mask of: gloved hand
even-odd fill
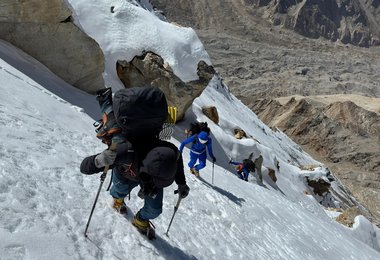
[[[149,180],[149,181],[141,183],[140,186],[141,188],[139,192],[138,191],[138,196],[143,199],[146,197],[148,197],[155,198],[158,192],[157,189],[154,184],[153,181]]]
[[[214,157],[212,157],[213,161],[214,164],[216,162],[216,158]]]
[[[116,158],[117,154],[115,151],[109,150],[104,150],[102,153],[98,154],[95,158],[95,165],[97,168],[101,168],[106,166],[107,165],[112,165],[114,162]]]
[[[153,189],[147,189],[149,190],[142,188],[140,189],[138,193],[138,197],[142,198],[140,199],[145,199],[146,197],[150,197],[154,199],[157,195],[158,193],[156,187],[151,188]]]
[[[186,198],[188,196],[190,188],[189,187],[187,184],[182,184],[184,185],[178,185],[178,192],[180,197],[181,195],[181,198]]]

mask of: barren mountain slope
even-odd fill
[[[268,104],[259,100],[297,95],[308,96],[337,94],[338,95],[353,94],[370,97],[380,97],[380,47],[362,48],[322,39],[311,39],[279,26],[275,26],[264,16],[263,9],[254,8],[255,1],[215,0],[183,1],[152,0],[152,3],[159,9],[163,10],[168,20],[186,26],[196,29],[212,60],[213,64],[233,93],[265,120],[261,112],[267,108]],[[365,151],[369,142],[375,148],[380,146],[380,140],[364,132],[360,135],[352,134],[349,139],[349,144],[339,141],[340,137],[331,132],[329,139],[322,135],[320,129],[315,129],[312,136],[310,131],[295,133],[284,123],[280,128],[296,141],[301,142],[303,148],[329,166],[351,190],[359,200],[365,204],[380,221],[379,179],[380,173],[378,168],[361,167],[366,160],[372,165],[378,164],[379,151],[374,149],[369,159],[357,156]],[[280,108],[271,106],[266,110],[278,123]],[[313,108],[313,116],[323,118],[325,110],[319,105]],[[316,146],[320,142],[327,143],[335,149],[327,153]],[[348,137],[351,131],[331,117],[330,123],[339,125],[340,132],[345,132]],[[379,21],[377,5],[373,13],[375,21]],[[362,163],[353,162],[351,158],[361,158]],[[377,127],[378,117],[374,117],[375,123],[373,127]],[[376,1],[365,1],[366,6],[370,2],[376,5]],[[333,102],[339,96],[330,96]],[[287,118],[292,118],[296,115],[290,114]],[[269,4],[269,0],[260,2]],[[364,103],[357,102],[358,107]]]
[[[196,1],[188,1],[178,0],[174,1],[160,0],[153,0],[152,3],[159,9],[163,10],[169,21],[192,27],[196,29],[212,59],[213,64],[223,77],[235,94],[261,96],[265,94],[269,97],[287,96],[293,94],[308,95],[350,93],[361,94],[380,97],[380,47],[369,49],[335,43],[325,40],[317,40],[306,38],[289,30],[274,26],[265,19],[260,16],[262,11],[252,6],[254,1],[219,0],[208,1],[204,0]]]
[[[380,219],[380,142],[380,114],[363,109],[351,101],[335,102],[332,96],[328,96],[333,102],[320,101],[319,97],[297,97],[288,98],[286,103],[280,103],[274,100],[264,99],[254,104],[252,108],[267,125],[279,128],[318,159],[323,158],[329,161],[329,165],[332,171],[337,174],[356,197],[371,209],[376,218]],[[380,107],[380,97],[372,101]],[[282,102],[286,98],[281,98]]]
[[[164,10],[166,16],[170,19],[175,18],[177,22],[183,25],[195,27],[197,29],[216,29],[220,31],[243,31],[251,35],[259,36],[260,33],[252,34],[252,30],[258,30],[256,25],[266,23],[284,28],[293,30],[298,33],[307,37],[316,39],[320,37],[334,41],[338,40],[342,42],[364,47],[380,45],[380,4],[379,0],[325,0],[321,1],[307,0],[229,0],[209,1],[205,0],[195,1],[188,1],[178,0],[174,1],[160,0],[153,0],[152,3],[160,9]]]

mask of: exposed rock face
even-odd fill
[[[367,206],[374,216],[380,219],[380,174],[380,115],[366,110],[349,101],[345,102],[337,102],[327,105],[318,102],[312,99],[304,99],[298,100],[291,98],[285,105],[281,105],[279,102],[268,99],[255,103],[252,107],[266,124],[280,128],[289,136],[298,143],[307,147],[317,152],[319,156],[327,157],[328,161],[326,162],[333,171],[362,203]]]
[[[71,12],[65,4],[65,0],[53,0],[49,1],[37,0],[22,1],[8,0],[3,0],[0,6],[0,38],[5,40],[37,59],[57,75],[69,83],[85,91],[92,93],[99,89],[104,88],[104,82],[102,77],[102,73],[104,68],[104,58],[101,50],[97,43],[82,32],[71,21]]]
[[[219,118],[217,108],[213,106],[210,106],[206,107],[202,107],[202,110],[203,114],[204,114],[211,120],[216,124],[220,123],[219,122]]]
[[[185,83],[175,75],[169,65],[159,56],[151,52],[147,52],[141,56],[137,56],[129,62],[124,61],[120,61],[116,64],[118,76],[126,87],[138,87],[148,85],[159,87],[165,94],[169,105],[177,107],[177,119],[180,120],[183,118],[186,111],[190,106],[195,98],[199,96],[215,74],[213,67],[208,65],[202,61],[198,63],[198,80]]]
[[[275,25],[281,25],[289,29],[293,29],[303,35],[313,38],[323,37],[335,41],[338,39],[342,42],[366,47],[379,44],[380,33],[379,28],[379,21],[380,17],[376,17],[377,9],[377,0],[364,2],[357,0],[325,0],[321,1],[311,0],[307,0],[303,1],[299,0],[281,0],[277,1],[271,1],[266,4],[270,11],[272,20]]]
[[[339,39],[342,42],[366,47],[380,44],[380,15],[380,8],[377,0],[362,1],[358,0],[249,0],[240,1],[228,0],[211,1],[203,0],[196,3],[189,1],[182,0],[177,2],[176,8],[168,8],[172,2],[166,0],[153,0],[152,3],[164,11],[171,21],[174,17],[181,24],[194,27],[198,29],[206,29],[215,28],[221,31],[233,28],[247,33],[257,28],[251,28],[252,22],[257,23],[263,23],[256,18],[263,18],[270,22],[274,25],[293,30],[305,36],[313,38],[323,37],[335,41]],[[224,16],[218,13],[224,13]]]
[[[242,137],[247,138],[247,136],[244,130],[240,129],[234,129],[234,135],[236,139],[241,139],[244,138]]]
[[[274,170],[270,168],[268,168],[268,173],[269,177],[274,181],[272,182],[276,182],[277,180],[277,178],[275,174],[275,170]]]
[[[326,193],[329,192],[329,189],[331,185],[330,183],[326,182],[321,179],[316,181],[317,180],[309,180],[307,177],[307,182],[309,186],[313,188],[314,195],[315,194],[322,196]]]
[[[311,145],[323,155],[327,155],[333,162],[342,160],[352,162],[363,170],[380,172],[380,115],[363,109],[349,101],[345,102],[338,102],[325,106],[309,99],[302,99],[297,101],[293,98],[280,109],[277,103],[272,102],[273,106],[269,105],[267,101],[260,102],[253,105],[254,110],[258,112],[262,119],[269,124],[283,129],[289,135],[296,138],[299,143],[305,145]],[[351,143],[356,145],[348,150],[346,149],[342,150],[342,146],[347,147]],[[276,115],[273,114],[272,109],[278,109]],[[259,112],[261,106],[261,112]]]
[[[362,213],[358,207],[351,207],[346,210],[335,219],[340,223],[349,227],[351,227],[353,226],[355,217],[359,215],[362,215]]]

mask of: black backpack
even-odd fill
[[[191,136],[197,134],[198,134],[203,131],[207,133],[209,135],[211,130],[210,129],[208,126],[207,122],[193,122],[192,124],[191,122],[189,129],[186,131],[189,136]]]
[[[164,94],[160,89],[152,87],[142,87],[125,89],[117,91],[112,100],[112,92],[111,88],[103,89],[97,92],[97,97],[103,117],[102,119],[98,121],[96,126],[97,137],[107,144],[118,143],[117,150],[118,154],[122,154],[116,162],[114,166],[119,179],[126,180],[140,181],[141,166],[143,165],[144,172],[151,176],[154,184],[159,188],[168,186],[174,181],[179,153],[177,147],[171,143],[156,139],[151,137],[157,137],[168,117],[168,108],[166,99]],[[132,141],[136,141],[137,146],[132,145]],[[135,147],[139,147],[136,151]]]
[[[117,151],[118,155],[114,165],[118,179],[125,181],[131,180],[143,184],[147,181],[149,184],[151,180],[155,187],[162,188],[169,186],[174,182],[177,169],[177,162],[180,156],[178,149],[174,144],[162,140],[158,140],[150,146],[148,150],[143,152],[136,150],[130,142],[126,141],[118,145]]]
[[[256,171],[255,170],[255,166],[254,162],[250,159],[244,159],[243,162],[243,167],[248,170],[252,172]]]
[[[117,174],[118,178],[124,181],[131,180],[138,182],[139,180],[139,175],[141,160],[138,155],[135,151],[131,143],[126,141],[118,145],[117,150],[118,156],[118,160],[116,160],[114,165],[115,173]]]
[[[113,99],[113,109],[116,121],[121,128],[127,139],[131,140],[157,136],[162,129],[164,123],[168,116],[168,106],[166,98],[163,92],[158,87],[135,87],[133,88],[122,89],[116,92]]]

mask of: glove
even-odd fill
[[[104,150],[104,151],[96,156],[94,161],[97,168],[101,168],[106,166],[107,165],[112,165],[114,162],[116,158],[117,154],[115,151],[109,150]]]
[[[145,199],[146,197],[150,197],[154,199],[157,196],[158,192],[156,187],[152,187],[151,189],[147,189],[141,188],[138,193],[138,197],[142,198],[140,199]]]
[[[187,184],[182,184],[184,185],[178,185],[178,192],[180,197],[181,195],[181,198],[186,198],[188,196],[190,188],[189,187]]]
[[[214,164],[216,162],[216,158],[214,157],[212,157],[213,161]]]
[[[140,184],[141,189],[140,190],[138,193],[138,196],[143,199],[146,197],[148,197],[155,198],[158,192],[158,191],[153,182],[150,178],[149,180]]]

